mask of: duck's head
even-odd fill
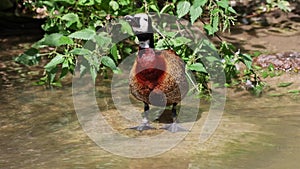
[[[124,18],[131,26],[133,30],[134,34],[135,33],[139,40],[139,44],[141,48],[154,48],[153,35],[153,31],[151,18],[146,14],[144,13],[140,13],[132,16],[130,15],[126,15]]]
[[[146,14],[144,13],[140,13],[132,16],[130,15],[126,15],[124,18],[131,26],[134,32],[134,33],[138,34],[147,33],[153,33],[152,26],[151,18]]]

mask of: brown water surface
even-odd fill
[[[179,145],[167,152],[158,156],[142,159],[132,159],[118,156],[105,151],[88,138],[80,126],[73,108],[71,87],[49,90],[42,87],[33,86],[22,89],[12,88],[1,91],[0,118],[0,129],[1,133],[0,144],[0,168],[110,168],[114,169],[121,168],[176,168],[180,169],[187,168],[254,168],[275,169],[284,168],[297,169],[300,156],[300,114],[299,95],[290,95],[277,97],[267,96],[255,98],[246,94],[237,97],[236,92],[229,90],[224,116],[219,127],[212,137],[205,144],[200,144],[198,140],[200,130],[207,113],[209,103],[204,103],[200,110],[201,116],[190,133]],[[110,94],[104,95],[111,90],[104,86],[109,86],[107,81],[97,88],[98,96],[97,100],[110,99]],[[102,103],[103,107],[107,105]]]

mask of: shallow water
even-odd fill
[[[299,167],[300,151],[300,112],[299,97],[284,96],[280,97],[267,97],[256,98],[246,95],[240,97],[228,96],[225,111],[221,122],[216,132],[206,143],[200,144],[198,139],[200,130],[207,114],[209,103],[202,103],[200,110],[201,116],[196,122],[192,130],[181,143],[163,154],[149,158],[135,159],[118,156],[104,150],[93,142],[85,133],[79,123],[74,110],[71,86],[52,90],[36,86],[27,87],[9,88],[1,91],[0,110],[0,168],[100,168],[111,169],[128,168],[132,169],[149,168],[176,168],[180,169],[217,168],[248,168],[275,169],[286,168],[293,169]],[[109,92],[109,81],[104,81],[105,85],[99,85],[96,89],[96,95],[99,106],[106,110],[113,112],[114,108]],[[134,136],[139,136],[138,131]]]

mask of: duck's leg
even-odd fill
[[[172,106],[172,113],[173,119],[173,123],[169,124],[167,124],[163,127],[160,129],[164,129],[174,133],[177,132],[184,131],[188,131],[188,130],[181,126],[177,123],[177,116],[176,107],[177,103],[174,103]]]
[[[143,118],[141,124],[138,126],[133,127],[129,128],[132,129],[140,131],[152,129],[156,129],[155,128],[151,126],[148,119],[149,109],[149,104],[148,104],[144,102],[144,107]]]

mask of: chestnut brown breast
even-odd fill
[[[151,105],[159,106],[170,105],[174,103],[179,103],[186,94],[188,90],[188,83],[185,76],[185,70],[183,61],[171,50],[155,51],[151,48],[148,48],[143,51],[139,51],[139,53],[135,61],[131,70],[129,79],[130,89],[131,93],[139,100]]]

